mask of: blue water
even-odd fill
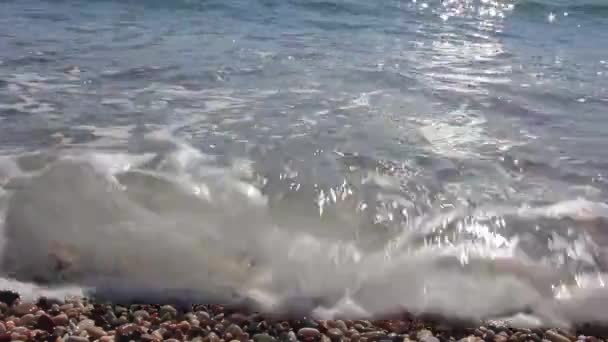
[[[418,1],[196,0],[66,1],[5,0],[0,3],[0,152],[1,208],[7,211],[7,230],[27,225],[32,232],[68,226],[114,226],[104,220],[114,212],[96,201],[80,201],[78,191],[89,176],[75,174],[73,184],[42,172],[72,153],[83,155],[94,168],[113,175],[133,201],[112,200],[139,214],[142,209],[186,223],[189,229],[208,219],[180,198],[156,183],[128,174],[132,168],[182,182],[198,196],[207,193],[221,233],[250,224],[260,232],[272,227],[331,243],[351,242],[366,253],[421,250],[435,255],[454,252],[461,261],[473,254],[484,260],[499,255],[519,260],[532,260],[564,270],[566,277],[604,271],[608,268],[605,203],[608,199],[608,4],[601,0],[470,0]],[[325,261],[313,259],[304,264],[270,265],[286,284],[294,284],[288,269],[317,266],[320,273]],[[309,286],[310,276],[304,270],[299,285],[320,295],[344,283],[338,275],[332,284]],[[264,206],[263,224],[248,210],[232,212],[249,200]],[[21,196],[13,196],[30,177],[43,177]],[[66,213],[64,217],[44,215],[52,201]],[[239,174],[229,182],[203,178],[235,171]],[[130,158],[156,152],[154,161],[140,165]],[[505,306],[499,294],[489,291],[488,306]],[[81,212],[97,212],[95,204],[111,213],[94,217],[79,216]],[[18,198],[41,210],[13,212],[20,204]],[[441,301],[433,308],[453,313],[453,306]],[[265,242],[250,242],[256,251],[269,250]],[[40,268],[24,265],[23,278]],[[224,191],[244,194],[247,199],[229,197]],[[352,272],[373,267],[354,264]],[[91,268],[103,273],[102,262]],[[145,138],[160,131],[163,138]],[[369,310],[387,309],[381,303]],[[65,197],[53,200],[52,192]]]

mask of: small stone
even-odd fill
[[[53,329],[53,333],[52,331],[53,336],[64,336],[67,332],[67,328],[64,326],[57,326]]]
[[[69,322],[69,320],[66,314],[62,313],[58,315],[53,317],[52,318],[52,322],[53,322],[55,326],[67,326]]]
[[[220,340],[220,338],[214,333],[209,333],[203,340],[203,341],[210,342],[219,342]]]
[[[505,336],[501,334],[499,334],[494,337],[494,342],[506,342],[508,341],[508,337]]]
[[[547,330],[545,333],[545,338],[553,342],[572,342],[568,338],[556,332],[551,330]]]
[[[265,333],[260,333],[262,334],[257,334],[253,336],[253,341],[256,342],[275,342],[276,340],[275,338]]]
[[[297,333],[298,338],[302,339],[303,340],[315,340],[319,338],[321,334],[320,334],[319,330],[315,329],[316,328],[304,327],[306,328],[301,328]]]
[[[0,322],[0,334],[2,334],[6,333],[7,330],[5,324],[2,322]]]
[[[416,336],[418,340],[422,340],[424,338],[429,336],[433,336],[433,333],[429,330],[425,329],[421,329],[423,330],[418,331]]]
[[[143,310],[138,310],[134,312],[132,314],[134,318],[140,318],[146,320],[150,319],[150,315],[147,311]]]
[[[107,336],[103,336],[99,338],[98,342],[114,342],[114,340],[115,340],[113,336],[109,336],[105,335]]]
[[[327,332],[327,334],[333,342],[334,341],[339,341],[343,338],[344,334],[343,333],[340,329],[336,328],[330,328]]]
[[[54,327],[55,327],[55,324],[49,315],[45,314],[43,314],[39,316],[39,317],[36,324],[36,328],[50,333],[52,332]]]
[[[28,314],[32,314],[39,310],[38,309],[38,308],[35,304],[31,303],[21,303],[13,307],[13,312],[16,316],[20,317]]]
[[[90,336],[94,339],[98,339],[107,334],[102,328],[95,326],[89,326],[85,328],[85,329],[89,336]]]
[[[125,336],[129,336],[134,333],[134,332],[139,331],[139,327],[136,325],[132,323],[128,323],[122,325],[116,329],[116,334],[118,335]]]
[[[89,339],[85,337],[75,336],[71,335],[73,336],[69,336],[66,340],[65,338],[65,342],[89,342]]]
[[[196,318],[203,324],[207,324],[208,321],[209,323],[210,317],[209,313],[203,311],[199,311],[195,313]]]
[[[225,332],[230,334],[234,337],[239,337],[243,332],[241,327],[236,324],[232,324],[226,328]]]
[[[158,338],[150,334],[143,334],[140,338],[141,341],[148,342],[155,342],[162,341],[162,339],[158,339]]]
[[[181,321],[177,326],[177,328],[181,330],[181,331],[185,333],[189,331],[191,327],[190,323],[189,323],[186,321]]]
[[[114,312],[116,316],[121,316],[123,314],[128,312],[128,309],[122,306],[118,305],[117,304],[114,308]]]
[[[88,327],[92,327],[95,326],[95,322],[92,320],[88,319],[84,319],[77,324],[78,329],[83,330],[84,330]]]
[[[361,334],[361,337],[366,339],[367,341],[372,342],[381,341],[379,340],[385,339],[388,337],[387,336],[384,332],[380,331],[369,331],[371,332],[366,332]]]
[[[174,338],[169,338],[171,339],[165,339],[164,342],[180,342],[179,340]]]
[[[12,306],[17,299],[21,297],[18,293],[8,290],[3,290],[1,291],[0,292],[0,302],[5,303],[8,307]]]
[[[162,306],[159,311],[159,314],[161,317],[167,314],[170,314],[172,318],[176,317],[177,315],[177,310],[173,307],[169,305],[164,305],[166,306]]]
[[[32,314],[26,314],[20,318],[18,324],[16,321],[16,325],[21,326],[33,326],[33,325],[36,320],[35,316]]]

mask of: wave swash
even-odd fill
[[[525,317],[527,324],[547,324],[564,326],[581,321],[603,320],[608,316],[608,291],[603,288],[601,231],[608,214],[608,206],[580,199],[537,207],[512,207],[484,206],[453,208],[447,211],[409,210],[405,199],[399,207],[395,189],[389,202],[388,187],[376,170],[367,172],[359,183],[324,190],[318,185],[272,181],[289,176],[267,177],[256,170],[256,164],[239,161],[223,164],[172,138],[145,137],[130,154],[72,149],[4,157],[0,161],[3,189],[0,203],[4,214],[2,250],[3,287],[11,287],[27,295],[63,296],[68,293],[85,293],[117,300],[133,299],[236,303],[274,312],[300,312],[321,318],[368,317],[404,310],[416,313],[435,313],[461,319],[482,319],[508,316]],[[566,249],[587,262],[557,266],[553,259],[524,252],[528,240],[539,224],[577,228],[572,234],[580,237]],[[386,230],[366,212],[363,199],[373,194],[409,216],[409,220]],[[520,226],[518,233],[507,236],[510,226]]]

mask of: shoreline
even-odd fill
[[[556,328],[539,329],[511,328],[503,322],[495,321],[487,322],[483,325],[453,321],[431,316],[419,317],[405,313],[388,318],[371,320],[314,320],[303,317],[278,317],[245,311],[221,305],[194,305],[188,308],[179,308],[169,305],[137,304],[122,305],[114,303],[96,302],[87,298],[74,297],[63,300],[50,299],[42,297],[35,302],[22,301],[18,293],[0,290],[0,341],[64,341],[68,342],[155,341],[247,342],[410,342],[446,342],[450,341],[467,342],[598,342],[608,340],[608,328],[590,325],[567,331]]]

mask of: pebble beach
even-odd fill
[[[18,293],[10,291],[0,291],[0,341],[55,341],[76,342],[97,341],[101,342],[120,341],[188,341],[221,342],[389,342],[444,342],[448,341],[471,342],[569,342],[580,341],[596,342],[605,341],[608,336],[605,330],[589,326],[575,328],[571,331],[552,328],[513,328],[503,322],[493,321],[477,326],[455,323],[441,318],[419,317],[405,313],[391,319],[367,320],[315,320],[304,317],[299,318],[291,317],[287,320],[271,315],[244,311],[220,305],[194,305],[188,308],[165,305],[137,304],[124,305],[95,302],[87,298],[73,297],[61,301],[42,297],[35,302],[22,301]]]

